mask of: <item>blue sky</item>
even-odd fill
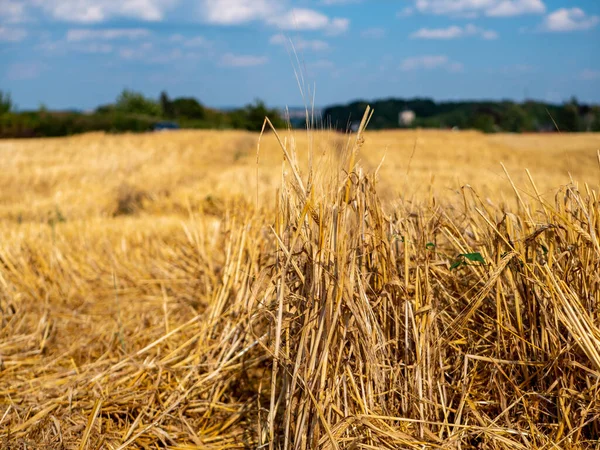
[[[20,109],[39,107],[87,109],[113,100],[125,86],[156,98],[162,89],[171,96],[192,95],[211,106],[240,106],[258,97],[275,106],[304,104],[296,78],[298,66],[289,43],[294,42],[305,86],[315,86],[317,106],[363,98],[428,96],[437,99],[539,99],[558,103],[575,95],[582,101],[600,103],[600,0],[587,0],[0,0],[0,89],[10,92]]]

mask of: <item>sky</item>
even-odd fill
[[[10,92],[18,108],[90,109],[113,101],[125,87],[156,98],[163,89],[172,97],[193,95],[206,105],[219,107],[244,105],[259,97],[272,106],[297,106],[313,102],[318,106],[364,99],[422,96],[438,100],[473,99],[535,99],[557,103],[575,96],[582,102],[600,103],[600,0],[589,0],[0,0],[0,90]]]

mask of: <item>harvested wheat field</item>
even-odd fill
[[[258,134],[213,131],[111,136],[96,133],[68,138],[0,141],[0,446],[5,449],[248,449],[598,449],[600,434],[600,229],[598,134],[517,136],[419,130],[400,132],[368,132],[350,136],[327,132],[283,132],[263,135],[257,160]]]

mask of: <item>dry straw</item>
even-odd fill
[[[463,207],[410,203],[384,204],[377,192],[376,178],[359,164],[368,111],[357,134],[303,175],[293,139],[278,137],[285,159],[276,207],[258,210],[251,202],[227,206],[214,226],[201,217],[192,216],[183,233],[130,230],[120,221],[123,243],[111,246],[77,237],[77,225],[56,231],[52,244],[25,247],[16,232],[10,242],[0,242],[1,327],[0,332],[0,441],[3,448],[44,448],[117,449],[135,448],[392,449],[404,448],[597,449],[600,430],[600,207],[595,190],[566,187],[549,203],[539,194],[530,202],[515,190],[520,205],[513,211],[492,207],[465,189]],[[91,298],[79,307],[95,313],[97,335],[79,333],[76,319],[66,321],[68,298],[85,293]],[[109,279],[115,292],[104,292]]]

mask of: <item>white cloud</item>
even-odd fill
[[[121,48],[118,53],[120,58],[127,61],[138,61],[147,64],[159,64],[157,65],[172,64],[180,61],[189,60],[193,60],[203,57],[200,54],[180,48],[173,48],[169,49],[163,48],[158,51],[154,50],[154,44],[147,42],[135,47],[131,47]]]
[[[279,15],[267,18],[267,22],[284,30],[322,30],[332,35],[344,32],[348,29],[349,23],[349,19],[337,18],[331,18],[315,10],[296,8]]]
[[[295,39],[291,39],[291,43],[295,49],[300,50],[324,51],[329,49],[330,47],[328,43],[324,41],[320,40],[305,40],[301,38],[297,38]],[[290,44],[290,39],[282,34],[277,34],[270,37],[269,44],[286,46]]]
[[[473,36],[477,36],[489,40],[497,39],[498,35],[495,31],[483,29],[472,24],[469,24],[464,27],[456,26],[450,26],[446,28],[431,29],[429,28],[422,28],[410,35],[410,38],[415,39],[434,39],[447,40]]]
[[[119,51],[119,55],[122,59],[131,60],[135,59],[138,54],[139,54],[138,51],[132,48],[124,48]]]
[[[324,14],[312,9],[302,8],[286,9],[286,1],[272,0],[203,0],[201,11],[203,17],[207,22],[220,25],[237,25],[255,21],[261,21],[284,30],[320,30],[332,34],[338,34],[346,31],[349,25],[349,20],[344,18],[331,18]]]
[[[25,17],[25,7],[24,2],[20,1],[10,0],[0,0],[0,18],[5,22],[11,23],[24,21]]]
[[[34,48],[41,51],[45,54],[43,55],[55,54],[64,55],[70,53],[106,54],[113,52],[114,48],[113,46],[105,41],[89,41],[85,40],[77,41],[60,40],[54,41],[46,40]]]
[[[26,80],[38,78],[43,70],[45,69],[45,65],[38,62],[19,62],[13,64],[9,66],[6,73],[6,77],[11,80]]]
[[[494,17],[505,17],[516,16],[526,14],[543,14],[546,10],[545,4],[540,0],[503,0],[486,11],[486,15]]]
[[[579,78],[586,81],[591,81],[600,80],[600,70],[584,69],[580,74]]]
[[[464,67],[461,63],[450,60],[446,55],[421,55],[423,56],[410,57],[403,60],[400,66],[400,70],[405,71],[427,70],[438,69],[443,69],[452,72],[458,72],[462,71]]]
[[[40,8],[47,14],[55,19],[69,22],[90,23],[97,23],[102,22],[114,17],[121,17],[137,19],[147,21],[158,21],[163,20],[166,10],[177,2],[177,0],[31,0],[32,4]]]
[[[542,29],[546,31],[553,32],[581,31],[593,28],[600,23],[600,16],[587,16],[585,12],[579,8],[561,8],[550,14],[545,18]]]
[[[414,8],[410,7],[405,7],[405,8],[398,12],[396,15],[398,18],[402,18],[412,16],[414,13]]]
[[[112,45],[104,43],[88,43],[90,44],[81,45],[76,47],[75,50],[82,53],[101,54],[105,54],[112,53],[113,49]]]
[[[484,38],[482,39],[490,40],[494,40],[498,38],[498,34],[496,31],[492,30],[482,30],[481,35]]]
[[[224,67],[250,67],[262,65],[268,62],[268,58],[266,56],[244,55],[237,55],[230,53],[226,53],[220,58],[219,64]]]
[[[366,29],[361,32],[361,36],[364,38],[375,39],[381,39],[385,36],[386,32],[386,30],[382,28],[368,28],[370,29]]]
[[[322,29],[328,25],[330,19],[325,15],[312,9],[293,9],[283,14],[271,17],[267,20],[272,24],[276,25],[282,29],[289,30],[315,30]]]
[[[345,4],[360,3],[364,0],[322,0],[321,3],[325,5],[334,5]]]
[[[281,4],[276,0],[204,0],[202,3],[202,14],[207,22],[222,25],[235,25],[245,23],[256,20],[263,20],[275,14],[281,12]]]
[[[193,48],[211,48],[213,43],[202,36],[186,37],[180,34],[172,34],[168,40],[169,42],[178,44],[184,47]]]
[[[0,25],[0,42],[19,42],[27,37],[27,31],[23,29],[19,28],[13,28],[5,27]]]
[[[183,41],[183,45],[186,47],[193,48],[206,48],[211,46],[211,42],[202,36],[195,36]]]
[[[417,11],[427,14],[444,15],[473,18],[479,15],[484,15],[494,17],[503,17],[516,16],[526,14],[543,14],[546,10],[545,3],[541,0],[415,0],[415,7]]]
[[[349,19],[343,18],[333,18],[330,22],[325,30],[327,34],[331,35],[335,35],[343,33],[348,30],[350,23]]]
[[[133,40],[148,37],[150,34],[149,30],[140,28],[124,29],[85,29],[72,29],[68,30],[66,38],[68,42],[75,42],[95,40],[115,40],[124,39]]]
[[[422,28],[415,32],[410,35],[411,38],[416,39],[452,39],[464,36],[463,28],[456,26],[451,26],[443,29],[436,29]]]

